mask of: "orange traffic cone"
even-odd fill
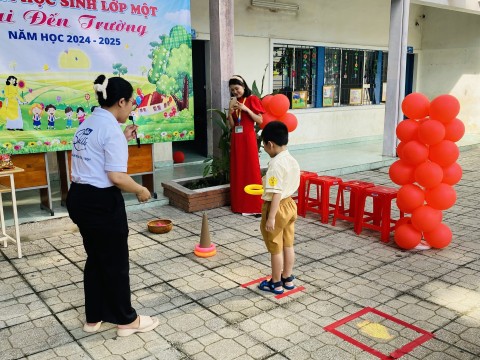
[[[203,213],[202,221],[202,225],[200,237],[200,243],[195,245],[194,254],[197,256],[204,258],[214,256],[216,253],[216,246],[211,241],[209,229],[208,224],[208,219],[206,213]]]

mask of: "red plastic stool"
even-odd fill
[[[329,215],[334,212],[335,204],[330,202],[330,188],[333,186],[339,186],[342,182],[342,178],[331,176],[319,176],[315,177],[311,177],[307,179],[305,203],[304,209],[306,214],[308,211],[320,214],[321,222],[324,223],[328,223]],[[311,187],[316,187],[316,197],[310,197]]]
[[[292,196],[292,200],[293,198],[297,203],[297,214],[303,217],[307,216],[306,215],[305,208],[306,182],[308,178],[319,176],[314,172],[304,171],[300,171],[300,183],[299,187],[297,191],[297,196]]]
[[[365,189],[376,186],[372,183],[355,180],[351,180],[341,183],[338,189],[332,225],[335,226],[336,220],[339,219],[349,221],[355,224],[357,220],[358,208],[358,200],[361,193],[362,193]],[[345,207],[345,191],[350,192],[349,204],[348,208]]]
[[[359,195],[358,202],[358,220],[355,226],[355,232],[359,235],[364,227],[378,231],[381,233],[381,241],[388,242],[389,240],[390,232],[395,228],[391,224],[395,224],[396,220],[391,219],[391,203],[397,196],[398,189],[384,186],[376,186],[367,188]],[[365,211],[366,200],[368,196],[373,198],[373,211],[369,212]],[[400,212],[400,219],[404,216],[403,212]]]

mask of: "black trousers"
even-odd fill
[[[84,270],[84,285],[86,322],[91,323],[102,321],[123,325],[133,322],[137,316],[136,312],[131,305],[131,297],[129,277],[128,226],[123,196],[117,187],[99,188],[89,185],[72,183],[67,198],[66,203],[70,218],[79,227],[87,257]]]

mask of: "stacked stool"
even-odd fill
[[[308,193],[306,193],[306,185],[308,179],[314,177],[318,177],[317,173],[313,172],[305,171],[300,171],[300,182],[299,187],[297,192],[297,196],[292,196],[292,200],[293,198],[297,203],[297,214],[303,217],[307,216],[306,215],[305,208],[305,202],[306,194],[308,198]]]
[[[331,176],[317,176],[307,178],[305,189],[306,189],[306,194],[304,204],[304,214],[309,211],[320,214],[321,223],[328,223],[329,215],[335,212],[335,204],[330,202],[330,190],[332,186],[340,186],[342,183],[342,178]],[[315,189],[316,197],[310,197],[311,189]]]
[[[358,220],[357,215],[359,211],[358,206],[359,200],[361,196],[363,191],[368,188],[376,186],[373,183],[356,180],[349,180],[351,181],[346,181],[339,184],[333,218],[332,225],[335,226],[336,220],[339,219],[351,222],[355,225]],[[350,194],[348,207],[345,206],[345,192],[349,192]]]
[[[394,229],[394,224],[397,222],[391,218],[391,203],[397,196],[398,189],[384,186],[376,186],[366,188],[358,195],[357,219],[355,226],[355,232],[359,235],[364,227],[381,232],[381,241],[385,242],[389,241],[390,232]],[[373,212],[366,212],[365,208],[367,197],[371,197],[373,200]],[[404,214],[400,211],[400,218],[402,218]]]

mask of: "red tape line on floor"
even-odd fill
[[[296,287],[296,288],[289,291],[286,291],[283,293],[275,296],[276,299],[280,299],[284,297],[288,296],[297,292],[305,290],[305,287],[303,286],[298,286],[300,287]]]
[[[418,346],[434,337],[435,335],[414,325],[406,322],[391,315],[385,313],[373,308],[368,307],[324,327],[324,330],[328,331],[358,347],[361,349],[374,355],[381,359],[387,360],[388,359],[397,359],[408,353]],[[423,335],[415,339],[409,343],[387,355],[384,354],[368,346],[337,330],[336,328],[368,313],[373,313],[421,334]]]
[[[263,277],[249,282],[241,285],[241,287],[245,288],[251,285],[258,283],[262,282],[261,281],[269,279],[271,277],[267,276],[269,277]]]

